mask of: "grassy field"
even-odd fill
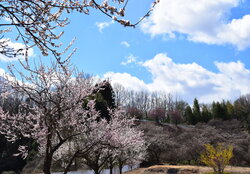
[[[158,174],[165,173],[165,174],[169,173],[167,172],[172,170],[172,172],[176,170],[176,169],[178,170],[178,174],[191,174],[195,173],[198,174],[202,174],[212,172],[212,169],[207,167],[197,166],[188,166],[190,165],[185,166],[167,165],[155,165],[157,166],[153,166],[146,168],[139,168],[132,171],[127,172],[127,174]],[[250,167],[237,167],[229,166],[224,171],[232,174],[250,174]]]

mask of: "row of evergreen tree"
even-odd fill
[[[229,101],[213,102],[212,104],[208,105],[203,104],[199,104],[198,100],[195,97],[192,107],[188,105],[185,109],[184,116],[184,120],[188,123],[194,125],[198,123],[198,122],[202,122],[206,123],[212,119],[218,119],[225,120],[236,119],[243,122],[248,129],[250,128],[250,95],[244,95],[246,96],[242,96],[236,100],[232,103]]]
[[[208,105],[200,105],[197,99],[195,97],[193,104],[193,108],[192,108],[189,106],[186,107],[184,117],[185,117],[187,122],[194,125],[198,123],[199,122],[203,122],[207,123],[209,120],[213,119],[217,119],[228,120],[233,118],[234,117],[234,113],[233,111],[234,107],[233,106],[229,101],[225,102],[226,101],[218,102],[213,102],[210,108]]]

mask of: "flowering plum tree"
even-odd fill
[[[97,122],[92,122],[89,126],[89,132],[81,136],[81,141],[77,143],[80,144],[77,149],[79,151],[83,151],[80,149],[87,149],[86,142],[90,143],[92,147],[90,151],[85,151],[86,153],[76,156],[83,159],[85,164],[94,170],[95,174],[99,174],[106,166],[110,167],[112,174],[112,168],[117,164],[119,165],[120,171],[125,163],[131,163],[136,164],[145,158],[146,154],[146,147],[142,132],[132,127],[134,124],[134,119],[128,118],[125,115],[124,111],[117,109],[109,110],[111,116],[111,120],[102,119]]]
[[[76,136],[88,132],[87,124],[96,120],[96,117],[100,115],[95,109],[95,104],[93,100],[88,100],[87,108],[83,109],[82,105],[83,99],[89,96],[94,92],[98,91],[101,84],[94,86],[91,84],[90,80],[83,78],[83,73],[77,73],[74,69],[69,66],[62,66],[56,62],[50,67],[46,67],[42,64],[33,69],[28,66],[25,67],[27,76],[20,72],[18,73],[22,78],[22,82],[18,80],[13,81],[9,81],[13,89],[12,93],[22,93],[25,98],[30,100],[34,105],[29,105],[24,102],[21,106],[22,110],[16,114],[5,113],[0,108],[0,125],[1,123],[0,133],[5,135],[9,141],[14,141],[20,137],[26,137],[35,140],[39,145],[39,150],[40,154],[44,155],[44,165],[43,170],[45,174],[50,174],[50,170],[54,153],[66,142]],[[24,158],[27,154],[27,150],[25,146],[20,146],[19,149]],[[11,69],[11,71],[14,76],[14,72]]]
[[[138,164],[143,160],[145,159],[146,155],[146,150],[147,148],[146,143],[143,137],[144,136],[143,132],[138,130],[134,127],[133,128],[135,119],[127,118],[129,117],[124,117],[124,114],[120,111],[118,112],[114,112],[112,113],[113,117],[112,124],[114,125],[112,129],[114,130],[113,137],[116,141],[114,141],[114,145],[111,146],[115,147],[115,149],[112,159],[117,163],[119,168],[120,174],[122,173],[122,167],[126,164],[128,164],[133,165]]]
[[[124,143],[120,144],[120,146],[117,151],[117,158],[116,160],[118,164],[119,169],[119,173],[122,174],[122,169],[125,164],[127,164],[131,166],[139,164],[145,159],[147,155],[146,150],[147,150],[147,146],[145,141],[142,136],[142,132],[141,132],[137,130],[133,129],[129,131],[123,131],[124,133],[123,137],[124,136],[126,136],[127,141]]]
[[[153,119],[158,123],[163,122],[161,121],[165,121],[163,120],[167,118],[166,117],[165,114],[166,116],[166,110],[162,108],[155,108],[151,110],[150,109],[149,116],[152,120]]]
[[[25,48],[15,50],[9,46],[9,40],[5,39],[0,40],[0,53],[10,57],[14,57],[20,54],[27,54],[27,49],[36,46],[40,49],[43,55],[47,56],[51,52],[60,62],[60,56],[65,51],[59,52],[58,49],[61,44],[56,42],[62,36],[63,32],[57,33],[58,29],[66,26],[69,22],[69,18],[62,18],[63,14],[76,11],[80,13],[89,14],[89,9],[97,9],[122,25],[135,27],[142,19],[149,15],[152,10],[151,8],[137,23],[133,24],[128,21],[123,19],[128,0],[80,0],[32,0],[6,0],[0,2],[0,33],[2,39],[5,34],[13,29],[17,30],[16,40],[19,40],[25,44]],[[151,5],[154,7],[158,0]]]
[[[143,117],[143,111],[135,107],[128,107],[127,110],[127,114],[129,117],[133,117],[138,119],[142,119]]]
[[[179,124],[180,124],[182,120],[182,116],[180,112],[176,110],[172,111],[171,110],[168,114],[170,118],[170,121],[177,126]]]

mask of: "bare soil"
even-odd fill
[[[157,166],[153,166],[146,168],[139,168],[132,171],[127,172],[126,174],[160,174],[165,173],[165,174],[173,172],[172,173],[174,174],[176,170],[178,174],[202,174],[213,171],[212,169],[208,167],[198,166],[193,166],[187,165],[183,166],[171,165],[155,165]],[[228,166],[227,168],[226,166],[225,172],[227,172],[233,174],[250,174],[250,167],[240,167]]]

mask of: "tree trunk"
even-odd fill
[[[111,156],[109,159],[109,163],[108,161],[109,165],[110,174],[113,174],[113,160]]]
[[[120,162],[119,167],[119,174],[122,174],[122,168],[123,166]]]
[[[45,157],[44,162],[43,170],[44,174],[51,174],[50,169],[51,169],[52,161],[52,156],[53,155],[49,154]]]
[[[77,163],[78,165],[77,160],[75,157],[75,163],[74,168],[75,166],[75,170],[76,172],[78,168]]]
[[[99,169],[94,169],[94,173],[96,174],[100,174]]]
[[[114,166],[110,165],[109,170],[110,170],[110,174],[113,174],[113,167]]]
[[[52,163],[53,152],[51,148],[51,143],[52,145],[51,141],[52,137],[51,132],[47,137],[46,151],[45,155],[44,162],[43,170],[44,174],[51,174],[51,171],[50,171]],[[48,132],[50,132],[50,129],[48,129]]]
[[[133,165],[129,165],[130,169],[131,172],[133,169]]]

